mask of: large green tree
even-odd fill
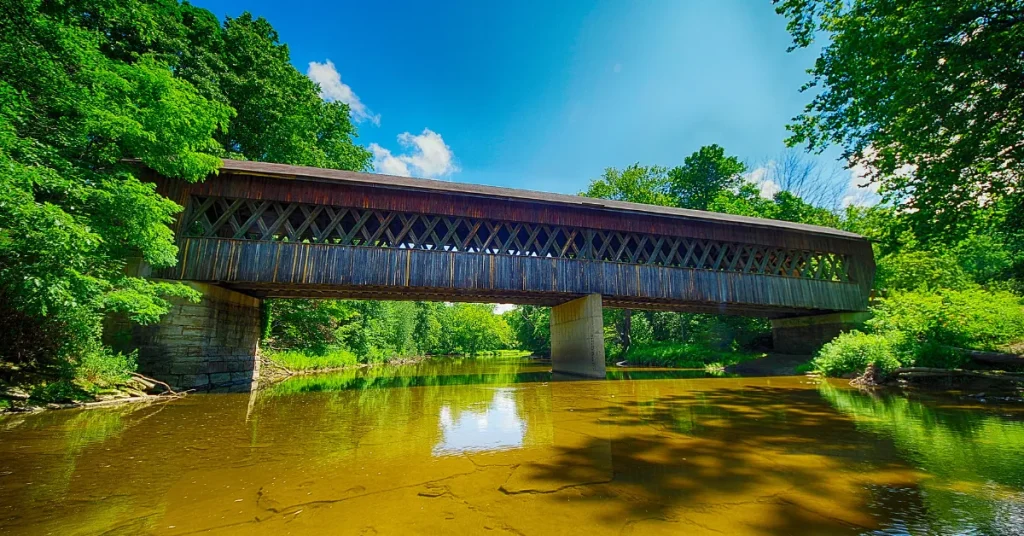
[[[796,48],[808,47],[818,38],[826,42],[810,73],[811,81],[802,88],[815,96],[791,126],[790,144],[803,144],[817,152],[832,144],[843,148],[845,158],[869,171],[868,180],[880,183],[887,199],[912,209],[907,215],[922,237],[964,228],[981,206],[1007,196],[1015,196],[1018,211],[1023,205],[1021,173],[1024,169],[1024,85],[1021,81],[1024,63],[1024,0],[969,0],[947,1],[921,0],[776,0],[776,11],[786,17]]]
[[[643,166],[637,163],[620,170],[613,168],[607,168],[601,178],[592,180],[587,190],[579,194],[588,197],[665,206],[671,205],[671,199],[668,195],[668,188],[667,169],[659,166]]]
[[[168,295],[195,297],[187,287],[126,276],[128,264],[140,259],[155,267],[173,266],[177,253],[168,224],[180,207],[157,194],[151,184],[141,182],[125,160],[135,159],[168,177],[197,182],[216,170],[225,156],[361,170],[369,168],[370,154],[353,143],[354,130],[344,104],[321,101],[317,87],[292,66],[287,52],[267,22],[244,14],[221,25],[211,13],[173,0],[0,0],[0,324],[6,335],[0,342],[0,380],[14,369],[59,370],[67,376],[88,359],[108,354],[99,342],[103,315],[121,312],[138,322],[153,322],[169,309]]]
[[[726,155],[724,148],[716,144],[700,147],[702,148],[685,158],[683,164],[668,171],[668,191],[674,205],[680,207],[701,210],[708,210],[713,201],[722,193],[737,190],[744,182],[743,174],[747,168],[736,156]]]

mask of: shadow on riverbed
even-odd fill
[[[584,500],[607,502],[630,496],[628,512],[607,511],[608,515],[666,520],[685,519],[707,529],[719,525],[715,518],[734,505],[723,498],[745,496],[765,512],[743,523],[767,534],[804,534],[865,533],[886,527],[885,534],[1018,534],[1024,523],[1024,427],[1022,410],[996,416],[963,409],[939,409],[895,395],[875,396],[822,383],[817,391],[763,386],[704,390],[577,410],[612,428],[637,430],[616,435],[610,447],[614,476],[582,496]],[[531,468],[533,478],[557,483],[563,479],[567,467],[601,463],[591,459],[606,441],[595,438],[577,447],[556,446],[557,456]],[[676,433],[691,437],[689,441],[678,441]],[[849,502],[859,495],[863,502]]]

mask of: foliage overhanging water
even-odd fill
[[[700,371],[615,370],[608,381],[554,381],[546,364],[528,360],[440,360],[402,367],[378,367],[326,375],[296,377],[253,394],[198,394],[168,404],[54,412],[0,418],[0,534],[184,534],[193,532],[294,534],[479,533],[485,529],[518,534],[703,534],[1023,534],[1024,523],[1024,406],[968,404],[952,398],[862,394],[839,383],[813,382],[803,378],[713,378]]]

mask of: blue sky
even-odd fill
[[[295,67],[321,81],[327,96],[352,103],[360,134],[358,142],[374,148],[380,170],[452,180],[576,194],[607,167],[622,167],[635,162],[673,166],[704,144],[718,143],[757,169],[784,151],[785,125],[810,98],[799,91],[816,51],[785,52],[790,42],[784,19],[774,13],[770,0],[713,0],[573,2],[384,2],[228,1],[195,0],[221,17],[247,10],[270,21],[290,48]],[[830,153],[818,159],[844,188],[851,178]]]

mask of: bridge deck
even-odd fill
[[[258,296],[331,297],[556,304],[583,295],[600,292],[606,305],[780,317],[801,314],[864,310],[875,266],[869,243],[858,235],[821,227],[712,213],[510,189],[273,164],[227,161],[220,174],[196,185],[151,176],[162,192],[187,208],[175,226],[180,248],[178,266],[157,275],[169,278],[216,283]]]

